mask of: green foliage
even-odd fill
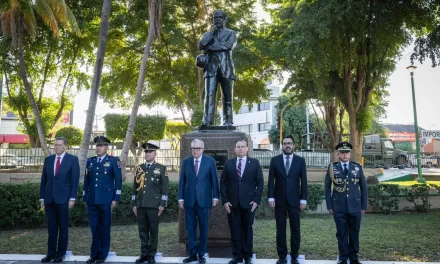
[[[288,103],[292,105],[286,108],[283,114],[283,136],[292,135],[297,149],[306,148],[306,137],[302,136],[307,133],[306,124],[306,105],[293,105],[290,101],[290,97],[287,95],[283,95],[278,98],[278,103],[276,106],[276,113],[278,124],[276,127],[274,125],[269,131],[269,139],[272,144],[278,144],[280,140],[280,131],[279,127],[280,121],[279,122],[281,111]],[[316,131],[317,127],[316,122],[316,117],[310,113],[309,118],[309,123],[310,131]]]
[[[141,142],[145,142],[149,140],[160,140],[164,137],[166,121],[166,117],[159,115],[138,115],[136,119],[136,124],[133,133],[133,142],[136,143]],[[130,116],[122,114],[107,114],[104,116],[106,135],[109,139],[113,141],[118,140],[124,140],[125,138]]]
[[[429,199],[428,195],[431,188],[429,184],[416,184],[408,188],[404,189],[405,196],[407,200],[408,201],[414,204],[415,209],[420,212],[426,213],[430,207]]]
[[[166,121],[165,134],[167,138],[171,141],[171,148],[177,150],[179,149],[181,136],[183,134],[191,131],[191,130],[185,123],[177,121]]]
[[[83,134],[82,130],[74,126],[68,126],[62,128],[57,131],[55,137],[62,137],[66,138],[68,147],[69,146],[79,146],[81,143]]]
[[[392,210],[399,210],[399,202],[398,197],[401,192],[399,185],[395,184],[379,184],[377,185],[368,185],[368,196],[369,204],[377,208],[381,212],[386,214],[390,214]]]
[[[253,11],[256,0],[238,0],[233,2],[222,0],[209,2],[206,13],[196,0],[183,0],[179,1],[166,1],[163,8],[162,29],[160,39],[160,43],[153,45],[146,75],[148,90],[143,97],[142,104],[149,106],[160,104],[164,104],[175,110],[189,109],[192,115],[199,114],[199,108],[203,103],[204,86],[203,73],[196,68],[195,63],[196,56],[200,54],[197,45],[203,34],[212,28],[212,14],[215,9],[222,9],[227,13],[228,19],[226,26],[238,32],[238,44],[233,53],[234,62],[236,67],[237,79],[234,84],[234,109],[238,110],[243,103],[256,103],[269,96],[269,92],[265,84],[272,75],[273,65],[266,55],[265,48],[269,44],[256,29],[257,21],[256,16]],[[135,0],[128,7],[120,8],[114,11],[115,16],[109,34],[107,53],[105,63],[111,70],[103,74],[102,85],[100,93],[106,101],[113,105],[127,108],[131,106],[143,50],[147,33],[145,29],[147,16],[148,2],[141,0]],[[192,118],[193,127],[201,124],[198,118]]]
[[[0,184],[0,206],[1,210],[0,225],[0,229],[27,227],[38,227],[42,225],[44,220],[44,212],[40,209],[39,194],[39,184],[35,183],[24,183],[22,184]]]
[[[313,211],[317,210],[318,206],[322,204],[323,198],[325,194],[324,189],[324,184],[320,184],[316,183],[318,184],[308,184],[307,197],[307,210]]]

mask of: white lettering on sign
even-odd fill
[[[440,139],[440,130],[422,130],[421,133],[421,137],[423,138],[427,138]]]

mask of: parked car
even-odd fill
[[[4,169],[15,168],[19,165],[21,164],[21,159],[18,157],[14,155],[10,154],[2,154],[0,157],[0,169]]]
[[[424,167],[429,168],[434,167],[438,168],[439,166],[438,160],[436,157],[432,156],[421,156],[421,166]],[[412,167],[417,167],[417,161],[416,154],[410,154],[409,157],[409,163],[411,166]]]

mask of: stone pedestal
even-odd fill
[[[191,142],[195,139],[201,139],[204,143],[204,154],[213,157],[216,161],[218,173],[218,177],[220,180],[221,171],[226,160],[235,157],[235,145],[237,141],[244,140],[248,142],[250,152],[252,148],[252,142],[250,137],[245,133],[232,130],[222,129],[224,130],[201,130],[195,131],[182,135],[180,153],[181,161],[187,157],[191,156]],[[224,208],[221,204],[221,199],[216,207],[212,207],[209,221],[208,242],[209,252],[212,247],[230,247],[230,232],[228,224],[227,214]],[[180,243],[187,243],[187,237],[184,220],[184,210],[179,209],[179,221],[178,230]],[[232,253],[229,249],[226,257],[230,257]],[[211,258],[214,251],[210,253]]]

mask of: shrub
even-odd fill
[[[378,185],[369,185],[368,188],[369,204],[379,209],[380,212],[388,214],[393,210],[399,210],[399,202],[398,197],[401,192],[399,185],[387,184]]]

